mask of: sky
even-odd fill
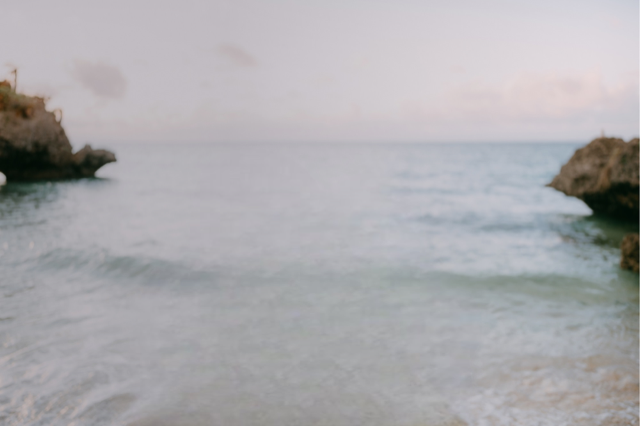
[[[90,142],[182,141],[419,142],[476,141],[587,141],[601,134],[629,138],[639,135],[639,13],[637,0],[487,0],[483,1],[347,0],[120,1],[0,0],[3,22],[0,29],[0,78],[11,78],[11,67],[18,67],[18,91],[49,97],[48,107],[63,109],[63,124],[74,146]]]

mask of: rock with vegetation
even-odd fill
[[[571,159],[561,168],[560,172],[548,186],[569,195],[581,199],[596,213],[604,214],[619,219],[638,221],[639,192],[639,142],[638,137],[626,143],[623,139],[602,137],[594,140],[584,147],[576,151]]]
[[[61,125],[61,114],[59,110],[52,112],[46,110],[44,98],[26,96],[16,92],[7,81],[0,81],[0,170],[6,177],[7,181],[41,180],[92,177],[99,168],[108,163],[116,161],[115,154],[105,150],[94,150],[88,145],[74,154],[70,143]]]
[[[630,270],[637,273],[639,272],[639,234],[633,233],[625,236],[622,242],[621,247],[621,252],[622,256],[620,264],[620,268]]]

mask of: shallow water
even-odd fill
[[[635,227],[592,216],[585,204],[544,187],[578,146],[569,144],[327,145],[263,144],[112,144],[119,160],[99,172],[100,179],[48,183],[8,184],[0,188],[0,423],[8,425],[368,425],[420,426],[439,425],[638,425],[638,276],[618,269],[620,239]]]

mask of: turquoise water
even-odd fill
[[[0,425],[246,425],[383,425],[406,426],[451,425],[638,425],[638,276],[618,269],[620,239],[639,227],[594,217],[584,203],[544,187],[578,146],[569,144],[254,144],[175,144],[112,144],[119,161],[100,170],[97,179],[46,183],[10,183],[0,188]]]

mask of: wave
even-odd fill
[[[90,274],[95,277],[119,280],[133,281],[144,284],[163,285],[190,283],[210,283],[216,281],[219,277],[219,273],[209,270],[195,268],[181,262],[149,257],[132,255],[122,256],[111,255],[104,250],[76,250],[65,248],[57,248],[44,253],[36,259],[37,264],[34,268],[41,271],[62,272],[66,274]]]

